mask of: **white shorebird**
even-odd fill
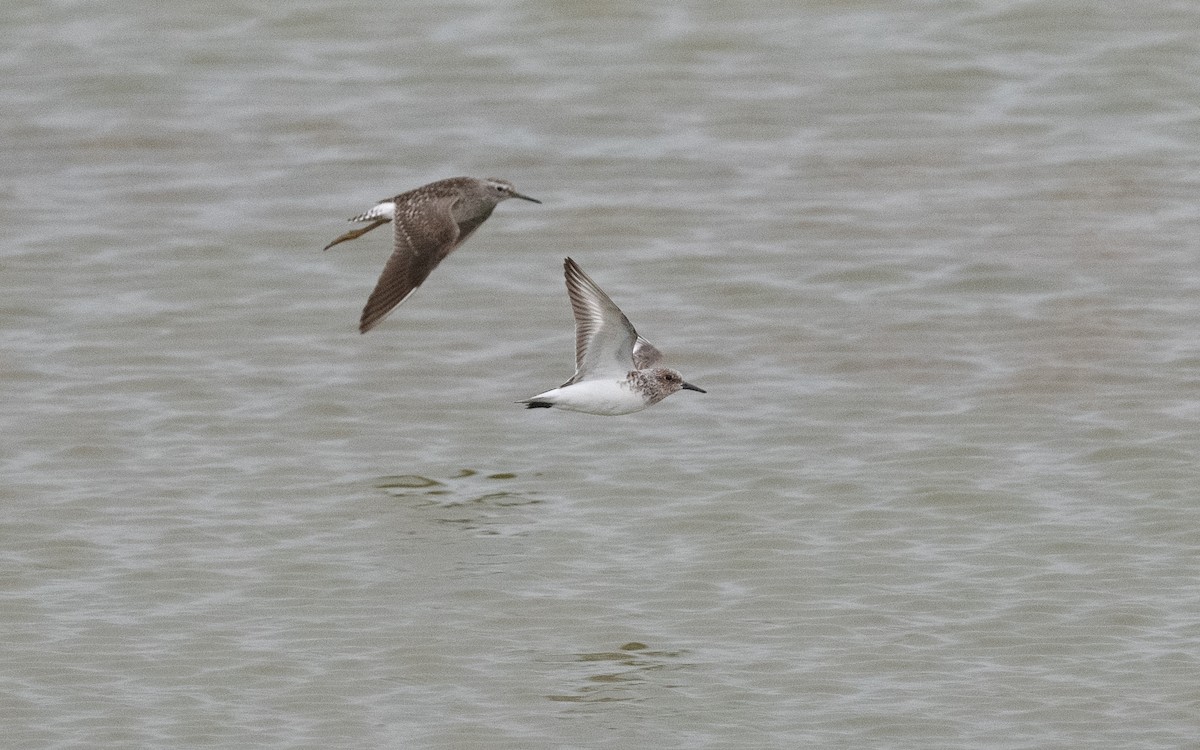
[[[576,324],[576,370],[574,376],[561,386],[520,402],[531,408],[556,408],[600,415],[619,415],[640,411],[683,389],[706,393],[703,389],[686,382],[678,371],[655,366],[662,358],[661,352],[640,336],[626,317],[604,291],[569,257],[564,262],[566,283]]]
[[[518,198],[537,203],[541,201],[517,192],[511,182],[496,178],[455,177],[437,181],[379,202],[371,209],[350,219],[357,222],[370,222],[367,226],[344,233],[326,246],[325,251],[342,242],[354,239],[388,222],[394,222],[394,249],[363,310],[360,322],[360,332],[365,333],[380,322],[418,287],[441,261],[465,242],[492,213],[497,204],[509,198]]]

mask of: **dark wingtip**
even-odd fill
[[[526,409],[543,408],[550,408],[554,405],[550,402],[532,401],[526,402],[520,402],[526,404]]]

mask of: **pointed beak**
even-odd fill
[[[706,393],[708,392],[696,386],[686,382],[685,382],[680,386],[682,390],[683,389],[690,390],[702,393]]]
[[[511,194],[512,197],[518,198],[539,204],[543,203],[539,200],[513,191]]]

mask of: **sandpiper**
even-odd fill
[[[601,415],[619,415],[640,411],[683,389],[706,393],[703,389],[686,382],[678,371],[655,366],[662,358],[661,352],[640,336],[626,317],[605,292],[568,257],[564,262],[566,284],[576,324],[576,370],[574,376],[560,387],[519,402],[530,408],[556,408]]]
[[[437,181],[379,202],[371,209],[350,219],[356,222],[369,222],[366,226],[342,234],[326,246],[325,251],[342,242],[354,239],[388,222],[394,222],[394,249],[363,310],[359,328],[361,333],[365,333],[380,322],[418,287],[441,261],[465,242],[491,214],[498,203],[509,198],[518,198],[536,203],[542,202],[517,192],[511,182],[496,178],[455,177]]]

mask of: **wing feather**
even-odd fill
[[[624,378],[635,366],[634,348],[640,337],[627,318],[602,289],[570,258],[564,260],[564,275],[576,325],[576,373],[564,386],[588,379],[603,377]],[[650,351],[658,352],[646,342]]]
[[[380,322],[424,281],[436,266],[460,244],[460,231],[450,212],[457,196],[437,196],[425,201],[410,201],[394,218],[394,248],[364,308],[360,322],[360,332],[365,333]]]

